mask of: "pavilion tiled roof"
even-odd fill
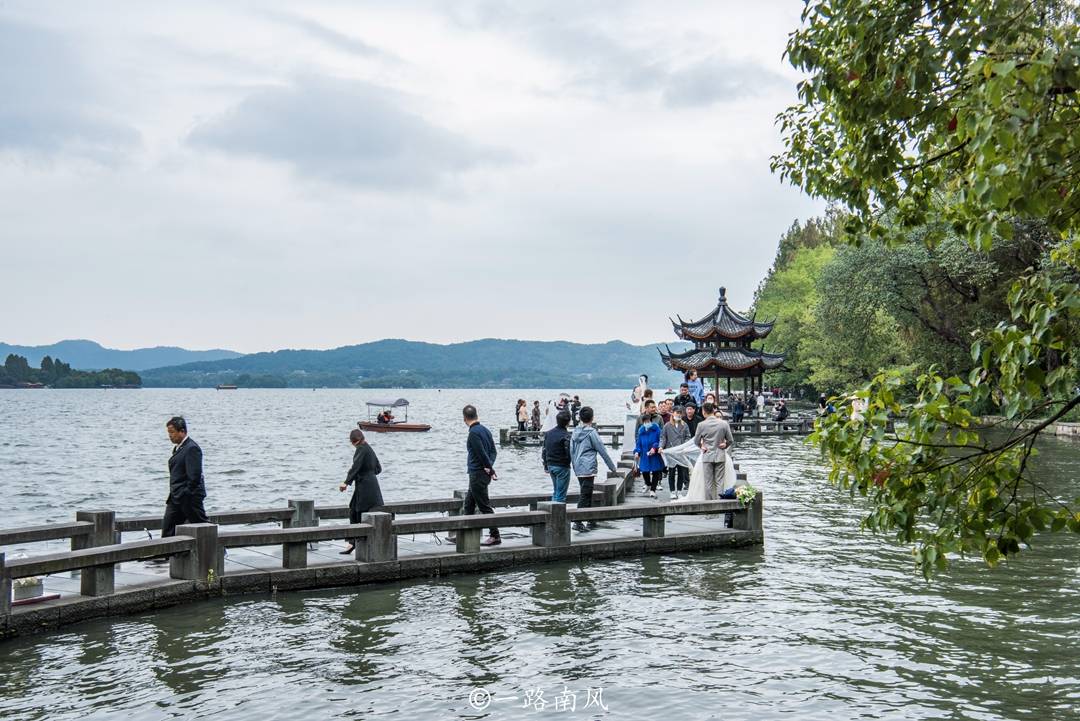
[[[774,322],[758,322],[731,309],[727,304],[725,288],[721,287],[718,304],[711,314],[697,321],[685,321],[679,316],[677,321],[671,320],[676,335],[681,339],[695,341],[707,341],[719,338],[731,340],[743,339],[754,340],[766,337],[773,328]]]
[[[761,371],[779,369],[783,364],[785,357],[781,354],[772,354],[743,347],[699,348],[691,349],[681,353],[673,353],[669,347],[665,346],[667,352],[660,351],[661,358],[668,368],[685,372],[692,370],[702,371],[740,372],[759,367]]]

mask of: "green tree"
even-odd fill
[[[5,370],[8,376],[16,383],[29,381],[31,378],[31,369],[26,358],[22,356],[14,354],[9,354],[5,360]]]
[[[42,359],[40,363],[40,367],[42,378],[42,382],[49,383],[55,378],[55,372],[53,360],[50,356],[46,355]]]
[[[949,227],[974,248],[989,251],[996,238],[1011,238],[1018,218],[1044,226],[1054,242],[1046,262],[1012,283],[1006,298],[1008,313],[991,329],[983,330],[970,350],[974,368],[965,376],[945,376],[935,368],[916,377],[916,400],[907,403],[899,392],[912,378],[897,370],[880,374],[858,394],[869,403],[860,420],[840,412],[820,425],[814,437],[831,463],[833,481],[874,501],[865,525],[915,544],[914,555],[926,576],[945,566],[948,552],[978,553],[991,565],[1029,544],[1037,530],[1080,530],[1080,511],[1045,491],[1027,472],[1039,432],[1080,405],[1076,384],[1077,348],[1080,344],[1080,195],[1076,191],[1080,165],[1080,48],[1076,4],[1067,2],[1006,0],[912,3],[901,0],[816,0],[806,4],[803,27],[791,36],[786,53],[793,64],[809,77],[799,85],[800,102],[779,116],[788,149],[773,159],[773,168],[811,194],[839,202],[851,215],[845,229],[857,240],[865,233],[893,244],[905,243],[907,231],[924,225],[932,231],[922,241],[934,248]],[[1008,431],[998,439],[979,432],[977,409],[988,404],[999,409]],[[888,414],[907,414],[908,422],[895,441],[885,439]],[[1029,429],[1022,421],[1045,417]]]
[[[759,319],[775,319],[774,328],[765,342],[769,352],[785,353],[785,366],[788,370],[769,373],[769,383],[786,388],[810,389],[812,368],[803,354],[802,344],[809,333],[814,320],[814,309],[817,303],[819,277],[835,253],[832,247],[822,244],[792,248],[791,234],[803,235],[803,228],[814,228],[816,224],[812,221],[801,228],[796,224],[781,243],[774,269],[759,288],[755,299],[754,312]]]

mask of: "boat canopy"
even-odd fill
[[[406,407],[409,405],[409,401],[403,398],[399,398],[395,400],[389,399],[373,399],[366,402],[367,407],[380,407],[387,408]]]

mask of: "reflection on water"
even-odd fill
[[[519,708],[527,691],[542,690],[549,701],[566,688],[579,694],[577,717],[600,718],[582,709],[587,688],[601,688],[611,719],[840,719],[859,718],[1080,719],[1080,554],[1075,536],[1040,536],[1033,551],[992,572],[975,560],[957,561],[949,573],[928,584],[915,573],[907,550],[857,530],[861,506],[828,487],[814,451],[788,439],[768,439],[741,444],[738,459],[766,495],[766,544],[763,548],[544,566],[480,576],[447,577],[368,588],[227,598],[125,618],[81,624],[54,634],[0,644],[0,719],[192,718],[259,719],[500,719],[543,718],[558,712]],[[463,439],[455,425],[409,449],[403,439],[380,439],[386,455],[395,458],[394,491],[432,497],[460,486],[457,444]],[[358,397],[335,390],[309,409],[285,392],[269,392],[261,399],[266,415],[290,419],[270,433],[304,438],[295,428],[334,424],[319,415],[335,402],[348,408]],[[1079,495],[1080,445],[1050,439],[1037,463],[1043,481],[1067,495]],[[501,453],[507,489],[544,487],[533,450]],[[490,408],[512,408],[517,391],[448,392],[445,405],[454,410],[475,395]],[[290,493],[267,479],[286,475],[261,458],[245,473],[267,497]],[[469,708],[468,692],[484,686],[495,698],[484,713]],[[79,464],[64,451],[52,459],[33,461],[39,471]],[[260,505],[246,488],[221,506]],[[599,394],[605,413],[617,415],[620,394]],[[69,489],[78,496],[99,494],[91,480]],[[0,478],[6,484],[13,471],[5,459]],[[413,451],[439,463],[412,461]],[[223,402],[204,391],[207,404]],[[220,479],[218,493],[233,493]],[[0,459],[12,458],[9,444]]]

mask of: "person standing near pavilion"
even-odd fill
[[[702,450],[701,462],[705,480],[705,500],[716,500],[724,484],[726,457],[727,451],[734,446],[734,438],[728,422],[715,416],[715,406],[708,402],[703,405],[704,419],[698,427],[693,439],[695,444]]]
[[[685,382],[680,385],[680,392],[673,400],[674,407],[685,409],[688,405],[693,405],[697,407],[698,403],[694,397],[690,394],[688,384]]]
[[[745,404],[741,395],[736,395],[732,411],[732,421],[738,423],[742,423],[745,413]]]
[[[355,487],[349,505],[349,524],[361,523],[363,514],[379,508],[384,504],[377,476],[382,472],[381,465],[374,451],[366,442],[363,430],[353,429],[349,435],[349,440],[355,449],[352,463],[345,480],[339,487],[339,491],[344,492],[351,486]],[[355,548],[355,541],[350,540],[347,548],[339,553],[343,555],[352,554]]]
[[[655,404],[650,400],[646,405],[645,413],[641,417],[640,424],[636,433],[636,440],[634,456],[638,468],[642,474],[644,482],[649,490],[649,498],[656,498],[656,491],[664,470],[665,466],[660,450],[661,427],[659,423],[659,417],[655,409]]]
[[[463,407],[463,420],[469,429],[466,446],[467,452],[467,469],[469,480],[469,486],[463,503],[463,515],[473,515],[478,509],[481,514],[495,514],[489,499],[489,486],[491,481],[498,479],[494,467],[497,451],[490,431],[479,422],[477,409],[471,404]],[[480,544],[484,546],[501,545],[501,537],[498,527],[492,526],[489,530],[489,536]]]
[[[161,538],[173,536],[177,525],[188,523],[209,523],[204,507],[206,492],[203,471],[203,456],[200,446],[188,436],[186,420],[180,416],[173,416],[166,424],[167,434],[174,447],[168,462],[170,480],[165,512],[162,523]]]
[[[688,428],[691,438],[695,435],[697,428],[703,418],[697,413],[698,408],[694,405],[689,405],[684,408],[684,420]]]
[[[671,420],[664,424],[661,435],[660,450],[676,447],[690,440],[691,436],[688,426],[683,421],[681,407],[674,407],[671,416]],[[674,464],[667,468],[670,498],[678,498],[678,491],[686,491],[689,487],[689,468],[679,464]]]
[[[567,428],[572,419],[569,410],[560,410],[556,416],[556,426],[545,433],[541,455],[541,459],[545,470],[551,476],[553,487],[552,502],[565,502],[570,479],[572,461],[570,452],[571,436]]]
[[[578,478],[580,489],[578,508],[592,508],[592,498],[595,478],[598,470],[598,456],[603,460],[610,471],[615,471],[616,467],[593,425],[594,411],[590,406],[584,406],[580,412],[581,425],[576,428],[571,439],[570,451],[573,469]],[[575,531],[582,532],[591,531],[597,527],[596,522],[590,521],[587,526],[578,520],[573,527]]]
[[[704,389],[703,382],[698,377],[698,372],[695,370],[690,370],[686,377],[686,382],[690,394],[694,399],[696,405],[700,408],[704,402]]]
[[[764,418],[765,414],[765,397],[763,391],[759,390],[756,399],[756,409],[758,418],[760,419]]]

